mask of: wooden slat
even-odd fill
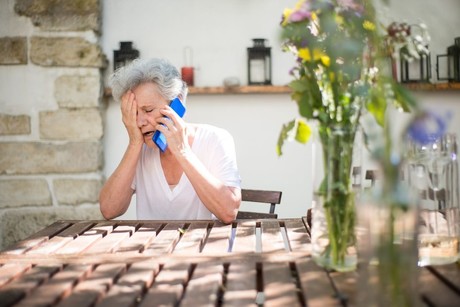
[[[52,253],[66,244],[74,240],[76,237],[90,228],[94,225],[94,223],[88,222],[79,222],[81,223],[76,223],[65,229],[61,232],[53,237],[48,241],[46,243],[28,251],[27,254],[47,254]]]
[[[6,249],[0,253],[11,254],[21,254],[35,247],[48,240],[55,235],[59,233],[71,225],[71,223],[62,221],[57,221],[49,226],[25,239],[18,242],[12,246]]]
[[[233,244],[232,253],[252,252],[256,251],[256,229],[255,231],[256,223],[253,221],[239,222],[237,226],[236,231],[235,239]]]
[[[128,306],[134,306],[135,303],[141,300],[142,295],[146,288],[150,287],[154,279],[154,276],[158,273],[159,267],[158,263],[151,261],[142,261],[144,262],[133,263],[125,274],[121,276],[117,283],[113,285],[107,294],[98,305],[98,307]]]
[[[219,264],[199,263],[195,269],[186,289],[184,297],[180,305],[183,306],[216,306],[219,292],[222,286],[223,270],[223,265]]]
[[[18,277],[23,273],[32,267],[32,265],[30,264],[22,264],[8,263],[0,267],[0,287],[1,287],[14,279]]]
[[[181,231],[184,227],[184,223],[168,223],[161,231],[147,248],[144,250],[142,254],[149,255],[155,255],[162,254],[171,253],[174,248],[176,244],[179,240],[181,235]]]
[[[310,257],[305,258],[295,262],[300,281],[302,293],[306,301],[306,305],[313,307],[334,306],[343,306],[335,297],[335,292],[332,287],[327,273],[321,268],[316,265]]]
[[[229,249],[229,245],[234,239],[234,235],[232,232],[232,225],[215,224],[212,228],[208,236],[206,243],[202,251],[203,254],[207,254],[227,252]]]
[[[195,254],[200,252],[207,235],[207,228],[209,223],[205,222],[198,222],[190,225],[183,235],[181,239],[174,249],[174,254]]]
[[[89,277],[81,282],[73,289],[71,294],[60,302],[58,306],[62,307],[66,306],[71,307],[77,307],[94,306],[97,300],[103,297],[107,291],[114,283],[117,278],[126,271],[126,264],[100,264],[94,271],[90,273]]]
[[[91,271],[92,265],[70,265],[63,270],[55,274],[51,279],[46,282],[24,299],[19,302],[16,306],[18,307],[43,306],[49,306],[54,304],[67,295],[69,295],[74,285],[87,274]]]
[[[261,222],[261,228],[262,232],[261,235],[262,247],[262,251],[265,252],[286,251],[285,246],[284,240],[282,235],[278,220],[269,220]]]
[[[457,261],[457,263],[448,264],[444,265],[434,266],[427,267],[427,269],[439,278],[441,279],[440,276],[442,276],[442,280],[460,294],[460,265]]]
[[[145,247],[149,245],[156,236],[157,232],[162,225],[161,223],[145,223],[137,229],[137,231],[129,238],[123,241],[116,251],[117,253],[122,252],[143,251]]]
[[[243,263],[232,263],[229,265],[225,290],[223,298],[223,306],[233,306],[237,307],[244,306],[256,306],[257,290],[257,275],[255,263],[241,262]]]
[[[75,239],[56,251],[57,254],[77,254],[82,252],[96,242],[112,231],[114,226],[109,224],[106,222],[101,222],[86,231]]]
[[[29,294],[37,288],[41,284],[45,281],[49,279],[54,273],[61,269],[61,266],[36,266],[22,275],[16,280],[10,283],[5,286],[0,288],[0,305],[5,306],[10,306],[18,302]]]
[[[281,200],[282,192],[280,191],[272,191],[260,190],[242,189],[241,194],[242,192],[242,201],[258,202],[268,204],[272,203],[277,204],[279,204]]]
[[[311,251],[311,246],[310,237],[304,224],[301,220],[289,220],[285,222],[284,221],[287,237],[291,251],[304,251],[306,252]]]
[[[94,244],[89,248],[84,251],[84,253],[111,253],[120,245],[122,241],[130,237],[135,230],[135,226],[122,225],[117,227],[111,231],[105,236],[96,243],[98,244]]]
[[[297,289],[295,281],[293,278],[289,264],[285,262],[275,263],[269,263],[263,263],[263,279],[265,302],[264,306],[270,307],[271,306],[301,306],[297,293]]]
[[[144,297],[140,306],[143,307],[168,306],[177,306],[183,292],[184,286],[188,281],[189,276],[189,272],[191,269],[191,265],[186,263],[178,263],[176,264],[166,264],[156,277],[152,286]]]
[[[337,291],[336,295],[345,305],[354,306],[357,304],[356,297],[357,299],[357,281],[358,277],[357,272],[346,272],[344,273],[334,272],[329,273],[331,279],[334,284]]]
[[[431,272],[425,267],[421,269],[419,279],[419,290],[422,297],[425,301],[428,301],[428,304],[434,306],[459,306],[460,298],[459,293],[442,282]]]
[[[394,287],[399,291],[393,291],[393,285],[395,285],[395,281],[391,281],[392,278],[389,272],[386,272],[387,281],[383,283],[380,279],[379,272],[381,269],[378,265],[366,263],[364,261],[359,264],[359,275],[356,276],[355,289],[352,290],[353,296],[349,293],[339,292],[339,295],[347,295],[343,298],[350,298],[344,302],[356,306],[364,306],[369,305],[369,302],[378,302],[378,306],[425,306],[422,301],[420,296],[418,293],[418,287],[414,279],[414,284],[410,285],[410,280],[408,272],[402,272],[399,277],[403,279],[398,282],[401,284]],[[412,290],[412,293],[404,293],[404,288]]]

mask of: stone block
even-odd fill
[[[89,75],[85,76],[65,75],[56,79],[55,84],[55,97],[60,107],[65,108],[97,107],[99,104],[99,100],[101,93],[101,81],[99,76],[95,76]]]
[[[107,64],[107,60],[99,45],[90,42],[80,37],[45,37],[33,36],[31,40],[30,56],[31,62],[37,65],[48,67],[91,67],[104,68]]]
[[[52,205],[51,194],[46,180],[40,179],[9,179],[7,180],[0,180],[0,208],[30,206],[48,206]]]
[[[27,64],[28,60],[27,55],[27,37],[0,37],[0,65],[14,65]]]
[[[102,180],[92,179],[57,179],[53,181],[54,191],[57,201],[59,205],[74,205],[86,203],[98,203],[99,193],[103,184]]]
[[[20,15],[30,17],[33,24],[39,27],[43,30],[52,31],[79,31],[92,30],[96,32],[100,32],[100,9],[99,0],[76,0],[72,1],[66,0],[16,0],[15,7],[16,13]]]
[[[88,206],[81,206],[73,207],[69,206],[55,207],[27,208],[3,210],[0,214],[0,249],[3,249],[18,241],[26,238],[49,225],[59,220],[99,220],[103,219],[98,205],[90,205]]]
[[[31,133],[30,116],[24,115],[16,115],[0,114],[0,135],[22,135]]]
[[[75,110],[61,109],[57,111],[48,111],[40,112],[39,117],[40,136],[42,139],[59,140],[73,140],[100,139],[103,134],[103,126],[101,114],[98,109],[92,108],[94,109],[79,109]]]
[[[22,174],[77,173],[94,172],[99,171],[102,167],[103,156],[102,155],[102,146],[101,142],[72,142],[55,144],[36,142],[0,142],[0,174]]]

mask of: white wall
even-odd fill
[[[178,67],[183,66],[183,47],[192,46],[194,54],[194,65],[198,68],[195,77],[195,86],[220,86],[225,77],[237,76],[242,84],[246,84],[246,48],[252,45],[251,39],[258,37],[267,38],[272,49],[273,67],[273,84],[286,85],[290,80],[288,72],[293,62],[292,56],[281,51],[278,39],[280,17],[285,7],[293,7],[297,0],[282,1],[274,0],[231,0],[227,1],[205,0],[174,0],[162,1],[140,0],[103,0],[103,25],[102,46],[112,65],[113,50],[118,49],[120,41],[133,41],[143,58],[152,57],[166,57]],[[311,144],[305,145],[290,143],[285,146],[283,156],[277,158],[275,148],[281,125],[297,116],[297,109],[287,93],[267,95],[189,95],[186,121],[212,124],[228,129],[236,140],[238,162],[244,186],[249,188],[278,189],[283,191],[282,205],[276,210],[282,218],[304,215],[311,202],[312,182],[312,155]],[[452,33],[452,29],[460,29],[460,0],[413,0],[393,1],[390,11],[380,11],[388,20],[405,21],[412,23],[423,21],[427,24],[432,37],[432,54],[445,53],[446,49],[460,33]],[[118,105],[110,100],[106,114],[105,137],[105,173],[108,177],[114,170],[121,158],[127,143],[127,135],[122,124]],[[453,112],[456,118],[460,118],[460,92],[431,93],[420,92],[416,95],[422,103]],[[135,218],[134,205],[122,218]],[[453,124],[451,130],[460,132],[458,124]],[[436,59],[432,56],[433,66]],[[106,73],[111,73],[111,66]]]

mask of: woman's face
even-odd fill
[[[156,148],[156,146],[152,140],[153,135],[155,131],[155,127],[157,124],[157,119],[162,116],[158,110],[169,103],[158,92],[156,84],[152,83],[145,83],[140,85],[133,89],[133,93],[134,93],[137,104],[137,124],[144,136],[144,141],[146,145],[152,148]]]

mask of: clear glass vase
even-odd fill
[[[457,139],[455,134],[448,133],[422,144],[414,142],[410,142],[409,151],[410,161],[408,169],[410,185],[416,195],[420,209],[419,240],[419,266],[434,265],[440,265],[454,263],[459,259],[460,253],[460,212],[459,179],[457,152]]]
[[[368,190],[366,196],[362,197],[357,208],[357,235],[359,259],[358,306],[419,306],[420,302],[417,289],[418,269],[417,262],[418,256],[417,245],[418,223],[418,206],[406,183],[399,180],[399,170],[392,175],[386,170],[387,176],[383,180],[381,186]]]
[[[356,130],[352,129],[335,127],[318,131],[321,144],[324,169],[324,173],[320,175],[322,180],[315,189],[312,214],[312,256],[317,264],[328,269],[343,272],[355,270],[357,265],[356,243],[354,230],[355,224],[355,194],[352,188],[351,176],[354,145]]]

